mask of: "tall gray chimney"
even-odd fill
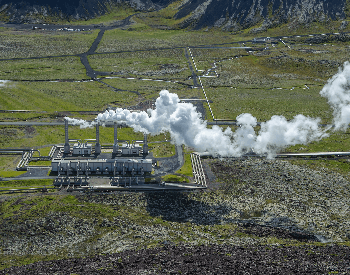
[[[65,139],[64,152],[65,154],[69,154],[70,152],[69,138],[68,131],[68,121],[69,120],[65,119]]]
[[[118,123],[114,122],[114,141],[113,150],[113,154],[117,154],[118,152],[119,147],[118,144],[117,129],[117,124]]]
[[[96,122],[96,139],[95,150],[95,154],[100,154],[101,152],[101,146],[99,140],[99,124],[100,123]]]
[[[147,155],[148,153],[148,149],[147,138],[147,134],[144,134],[144,138],[143,151],[143,155]]]

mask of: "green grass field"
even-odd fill
[[[41,180],[14,180],[2,182],[0,182],[0,187],[12,188],[25,187],[42,187],[46,186],[47,187],[51,187],[53,182],[53,180],[43,179]]]
[[[122,101],[118,101],[114,102],[114,106],[121,107],[126,107],[130,106],[135,105],[140,102],[148,100],[154,100],[159,97],[159,92],[164,89],[177,94],[181,98],[201,98],[203,95],[200,90],[196,89],[190,89],[187,85],[190,81],[174,83],[172,82],[160,81],[144,80],[140,79],[132,80],[124,78],[116,78],[114,79],[104,79],[103,81],[108,84],[118,89],[125,90],[123,91],[118,91],[117,94],[121,93],[125,96]],[[136,92],[140,94],[139,98],[135,93],[131,92]],[[131,98],[127,101],[124,99]],[[130,92],[123,92],[128,91]]]
[[[101,83],[95,82],[13,82],[5,87],[0,88],[0,108],[7,110],[26,110],[45,111],[52,114],[56,112],[69,111],[102,111],[111,104],[119,103],[121,105],[127,106],[134,104],[129,100],[135,96],[131,93],[119,92],[117,93]],[[6,115],[15,117],[24,115],[21,113],[14,113]]]
[[[112,72],[115,74],[130,77],[140,76],[150,78],[163,78],[165,77],[174,80],[182,79],[182,80],[190,75],[187,62],[185,58],[183,49],[173,49],[171,50],[164,50],[142,51],[113,54],[98,54],[90,56],[89,59],[92,68],[98,71]]]
[[[2,174],[1,177],[6,177],[9,175],[11,176],[17,173],[16,168],[17,165],[21,158],[21,155],[0,155],[0,170]],[[0,148],[4,148],[6,147],[2,147]]]
[[[41,30],[15,31],[9,28],[2,28],[0,31],[1,42],[0,55],[0,59],[17,58],[39,57],[63,55],[70,55],[79,54],[87,51],[97,36],[99,30],[95,30],[80,32],[72,32]]]
[[[163,157],[170,157],[174,155],[175,155],[175,145],[168,143],[170,142],[166,142],[164,143],[149,143],[149,150],[152,151],[154,157],[158,158]]]
[[[55,58],[31,59],[14,60],[6,61],[0,61],[1,70],[0,73],[0,78],[8,80],[77,80],[82,80],[87,79],[86,72],[84,67],[81,63],[79,57],[59,57]]]
[[[184,161],[185,161],[183,166],[178,170],[175,172],[184,175],[188,177],[193,177],[193,174],[191,162],[191,158],[190,153],[185,153],[184,157]]]
[[[208,97],[214,99],[211,107],[216,118],[223,119],[236,119],[237,116],[243,113],[249,113],[256,117],[258,121],[267,121],[274,115],[281,115],[291,120],[295,115],[300,114],[312,117],[320,117],[323,123],[332,123],[332,112],[329,108],[326,99],[320,96],[318,88],[311,87],[310,89],[299,88],[293,89],[261,89],[221,88],[209,88],[205,89]]]
[[[232,35],[228,33],[220,31],[211,31],[207,32],[199,31],[193,31],[189,32],[184,30],[165,30],[153,29],[148,27],[144,29],[131,31],[126,31],[118,29],[106,31],[104,36],[98,48],[98,52],[113,52],[137,50],[142,50],[164,48],[179,47],[183,48],[193,46],[217,44],[227,43],[231,43],[239,41],[240,37]],[[147,25],[140,25],[141,28]]]
[[[6,178],[15,177],[19,176],[27,172],[25,171],[1,171],[0,173],[0,177]],[[6,187],[8,184],[9,183],[6,183]]]

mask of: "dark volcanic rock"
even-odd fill
[[[267,226],[262,226],[257,224],[249,223],[250,222],[243,224],[243,227],[239,227],[238,231],[242,232],[243,233],[254,235],[260,237],[274,237],[284,239],[296,239],[296,240],[305,242],[312,241],[318,241],[317,237],[311,234],[300,232],[290,232],[286,230],[280,228],[276,228]]]
[[[8,22],[15,23],[42,23],[37,15],[50,16],[57,16],[61,18],[74,19],[88,19],[96,16],[105,14],[110,6],[116,5],[122,3],[126,3],[136,10],[145,11],[157,9],[169,3],[169,0],[123,0],[69,0],[53,0],[49,1],[45,0],[26,0],[22,1],[0,0],[0,13],[6,13],[9,18]]]
[[[304,246],[300,247],[283,246],[279,247],[273,246],[255,246],[243,247],[226,245],[198,246],[167,246],[150,249],[144,249],[136,251],[131,250],[116,254],[102,255],[91,258],[82,258],[41,262],[19,267],[15,267],[0,271],[0,274],[91,274],[328,274],[333,273],[346,274],[350,273],[350,247],[334,245],[330,246]]]
[[[77,1],[79,0],[65,1],[53,0],[48,2],[44,0],[27,0],[18,2],[14,1],[0,0],[0,10],[9,16],[9,22],[14,23],[40,23],[36,18],[37,15],[52,16],[57,16],[61,18],[68,18],[73,17],[76,19],[86,19],[103,14],[107,11],[107,7],[105,1],[95,0],[87,0]]]
[[[301,1],[264,0],[260,1],[252,0],[209,0],[205,1],[193,0],[189,0],[182,7],[176,15],[177,19],[182,18],[191,14],[191,16],[184,22],[184,26],[192,26],[196,29],[207,27],[221,27],[228,30],[236,30],[253,26],[260,22],[262,23],[261,30],[265,29],[274,25],[294,21],[303,24],[315,21],[323,21],[329,19],[336,20],[345,18],[344,10],[345,4],[345,0],[337,0],[333,1],[329,0]]]
[[[344,29],[347,25],[347,21],[345,21],[345,0],[314,0],[296,1],[289,0],[285,1],[279,0],[233,0],[208,0],[204,1],[200,0],[185,0],[175,16],[175,20],[187,17],[180,25],[184,28],[188,27],[196,29],[207,27],[219,27],[225,30],[234,31],[249,27],[258,26],[250,32],[260,32],[282,23],[305,24],[316,21],[324,22],[328,20],[343,20],[340,29]],[[66,0],[62,1],[56,0],[49,1],[41,0],[24,0],[20,2],[8,0],[0,0],[0,14],[10,22],[15,23],[40,23],[40,16],[54,15],[63,18],[86,19],[101,15],[107,12],[109,6],[114,6],[120,4],[126,4],[138,11],[147,11],[161,9],[176,0]]]
[[[305,40],[305,43],[310,44],[321,44],[325,43],[338,42],[338,41],[342,42],[346,42],[350,41],[350,36],[346,34],[341,34],[337,35],[316,35]]]

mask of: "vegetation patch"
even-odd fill
[[[283,116],[289,120],[293,119],[296,115],[301,114],[315,118],[320,117],[323,123],[332,123],[332,112],[329,108],[326,99],[319,95],[319,89],[314,87],[305,90],[302,88],[289,89],[283,88],[279,89],[275,88],[263,89],[258,88],[254,89],[248,88],[247,89],[230,87],[224,88],[206,88],[207,97],[214,99],[211,105],[215,118],[224,119],[236,119],[237,116],[243,113],[249,113],[256,117],[259,122],[270,120],[272,116],[277,115]]]
[[[2,28],[0,31],[1,40],[0,57],[2,59],[17,58],[40,57],[64,55],[73,55],[87,52],[93,42],[97,36],[99,30],[95,30],[78,32],[56,31],[44,30],[35,30],[17,31],[10,28]],[[27,63],[21,62],[23,63],[14,63],[20,66],[46,66],[51,63],[39,63],[37,62]],[[0,63],[2,68],[4,63],[3,61]]]
[[[218,31],[211,31],[207,32],[199,31],[193,31],[189,32],[185,30],[162,30],[143,27],[143,31],[126,31],[118,29],[106,31],[104,36],[98,48],[98,52],[113,52],[139,50],[165,48],[194,46],[207,45],[218,45],[226,43],[230,44],[238,41],[242,38],[238,36],[233,36],[226,32]]]
[[[85,72],[85,67],[81,63],[79,57],[58,57],[54,58],[30,59],[25,59],[5,61],[0,61],[1,68],[0,75],[0,79],[11,80],[72,80],[80,80],[87,79]]]
[[[98,82],[16,82],[13,87],[0,88],[0,109],[11,110],[27,110],[44,111],[48,113],[39,113],[31,115],[37,119],[45,117],[56,118],[60,115],[60,112],[69,111],[100,111],[117,101],[126,106],[133,103],[130,99],[133,96],[123,92],[116,93],[108,87]],[[22,113],[11,113],[12,118],[22,117]]]
[[[81,25],[83,26],[85,25],[100,24],[104,26],[108,26],[116,23],[116,21],[120,21],[133,14],[135,14],[135,10],[132,8],[126,3],[120,3],[116,4],[109,2],[110,3],[105,3],[106,6],[108,10],[109,11],[105,14],[91,19],[81,20],[77,20],[71,17],[71,21],[64,23],[67,24]]]
[[[175,155],[175,145],[168,142],[164,142],[162,143],[149,143],[149,150],[152,151],[153,155],[153,157],[159,158],[168,157]]]
[[[28,165],[31,166],[51,166],[51,161],[39,160],[33,160],[29,162]]]
[[[4,181],[0,181],[0,186],[3,187],[13,188],[16,187],[35,187],[48,186],[52,186],[53,182],[53,180],[47,179],[36,180],[30,179],[26,180],[24,179],[22,180],[16,180]]]
[[[166,182],[189,182],[189,181],[186,177],[177,175],[167,175],[162,177],[162,180]]]
[[[17,165],[20,160],[22,156],[20,155],[0,155],[0,171],[5,172],[11,172],[15,170]]]
[[[7,178],[12,177],[16,177],[21,175],[27,172],[25,171],[0,171],[0,177]]]
[[[184,49],[180,48],[175,48],[173,49],[166,49],[148,50],[123,52],[112,54],[97,54],[89,56],[89,60],[93,68],[95,68],[99,71],[109,71],[117,73],[125,73],[129,72],[130,76],[134,72],[146,75],[155,74],[153,75],[162,74],[174,74],[175,76],[183,71],[188,72],[187,62],[184,55]]]
[[[191,161],[191,157],[190,153],[185,153],[184,156],[184,165],[178,170],[175,172],[184,175],[188,177],[193,177],[193,173]]]

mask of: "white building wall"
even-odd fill
[[[100,172],[104,172],[107,167],[109,173],[113,173],[115,167],[117,172],[122,174],[124,166],[125,172],[130,172],[134,169],[135,173],[140,174],[143,167],[143,172],[152,172],[152,160],[148,159],[122,159],[101,159],[77,160],[55,159],[52,160],[52,172],[58,172],[60,166],[62,169],[62,171],[66,173],[68,169],[71,169],[71,173],[75,174],[77,172],[77,168],[79,165],[81,173],[82,171],[84,174],[89,166],[92,172],[96,172],[99,167]]]

